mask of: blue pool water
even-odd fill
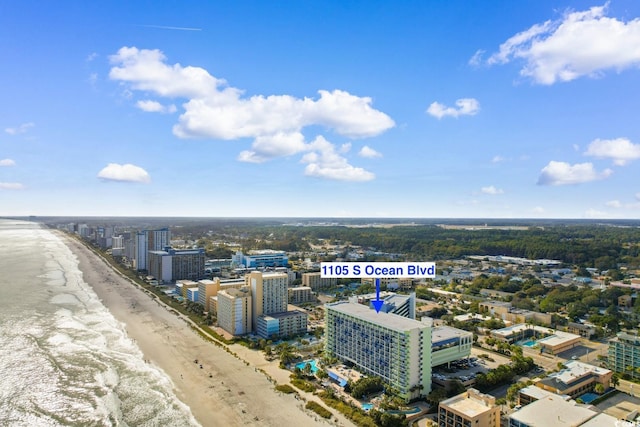
[[[586,404],[588,404],[599,397],[601,396],[595,393],[586,393],[579,398]]]
[[[311,360],[309,360],[301,362],[295,365],[295,367],[304,370],[306,365],[309,364],[311,367],[311,371],[314,375],[318,370],[317,363],[315,359]]]
[[[362,405],[362,409],[366,411],[373,409],[374,405],[370,403],[363,403]]]
[[[526,341],[518,343],[522,346],[531,347],[532,347],[536,345],[536,341],[532,340],[528,340]]]

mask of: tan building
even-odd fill
[[[176,286],[183,298],[187,299],[187,289],[192,288],[198,289],[198,283],[190,280],[179,280],[176,282]]]
[[[205,312],[210,312],[210,299],[212,296],[216,296],[220,288],[220,281],[218,277],[213,280],[206,279],[197,281],[198,285],[199,293],[198,292],[199,303],[203,305]]]
[[[313,272],[309,273],[302,273],[302,286],[309,287],[314,291],[336,287],[338,279],[336,278],[322,278],[320,272]]]
[[[500,407],[495,405],[495,397],[480,392],[472,388],[463,393],[443,401],[439,403],[438,421],[438,425],[442,427],[500,427]]]
[[[381,286],[386,287],[393,284],[397,284],[400,289],[407,290],[412,289],[413,285],[413,278],[380,278],[380,282]],[[375,278],[361,278],[361,284],[365,285],[369,285],[373,286],[375,283]]]
[[[603,385],[605,389],[609,388],[613,373],[611,370],[572,360],[565,364],[565,369],[552,374],[536,383],[536,386],[552,393],[562,395],[567,395],[572,398],[576,398],[585,393],[593,391],[595,385],[599,383]]]
[[[251,290],[252,299],[253,329],[258,331],[257,320],[260,316],[269,314],[286,312],[288,304],[288,275],[284,273],[265,273],[257,272],[252,272],[245,276],[246,284]]]
[[[552,318],[550,314],[533,311],[513,308],[510,302],[496,301],[479,302],[479,311],[483,314],[490,314],[503,320],[513,323],[526,323],[533,322],[545,325],[551,325],[552,321]]]
[[[219,291],[217,297],[217,307],[218,325],[226,331],[235,336],[240,335],[244,335],[252,332],[252,298],[248,287],[239,289],[231,289]]]
[[[288,288],[288,299],[290,304],[299,304],[314,301],[314,297],[311,288],[306,286],[305,286],[298,287]]]

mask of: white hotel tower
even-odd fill
[[[358,303],[338,302],[326,305],[326,355],[353,363],[358,369],[367,374],[381,377],[386,382],[398,390],[400,396],[407,400],[427,395],[431,390],[431,349],[432,319],[426,318],[421,322],[395,314],[378,312]]]

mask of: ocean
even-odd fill
[[[199,426],[188,408],[174,395],[169,377],[156,367],[145,362],[142,352],[127,335],[123,324],[117,321],[100,301],[89,285],[83,281],[76,257],[54,233],[34,223],[0,219],[0,426]]]

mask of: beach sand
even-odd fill
[[[274,390],[274,386],[266,376],[229,353],[224,349],[204,340],[182,319],[162,306],[152,297],[121,276],[95,254],[74,239],[58,234],[77,257],[85,280],[93,289],[115,318],[125,324],[128,335],[136,342],[148,362],[162,369],[172,380],[176,394],[180,400],[189,406],[195,418],[205,427],[212,426],[327,426],[333,424],[308,411],[303,409],[303,402],[295,399],[294,395],[285,395]]]

